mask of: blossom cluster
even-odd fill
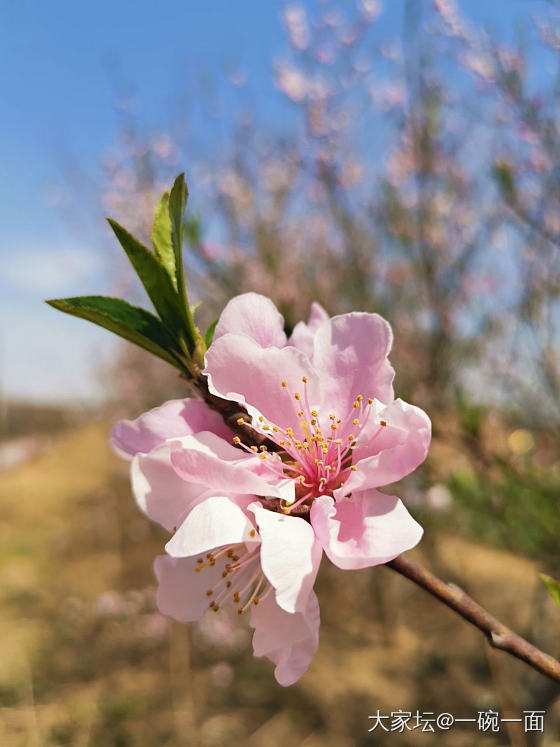
[[[417,544],[423,531],[398,498],[378,491],[414,470],[425,458],[431,438],[431,422],[422,410],[393,397],[393,370],[387,358],[393,341],[390,325],[377,314],[352,312],[330,318],[319,304],[313,304],[308,323],[299,322],[288,340],[282,317],[270,299],[252,292],[233,298],[222,313],[206,356],[204,372],[211,394],[241,404],[252,418],[253,441],[249,444],[232,432],[220,415],[199,399],[172,400],[132,421],[121,421],[114,427],[111,442],[119,454],[131,459],[132,488],[139,507],[172,535],[155,564],[160,612],[187,623],[230,604],[241,615],[250,611],[254,653],[274,662],[277,682],[287,687],[304,675],[317,649],[320,619],[318,601],[313,588],[323,553],[340,569],[358,569],[385,563]]]

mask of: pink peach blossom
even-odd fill
[[[157,603],[161,612],[181,621],[198,620],[208,608],[216,612],[223,605],[234,605],[239,614],[251,609],[250,625],[254,628],[253,647],[256,656],[265,656],[276,664],[275,677],[281,685],[293,684],[306,670],[318,646],[319,606],[312,589],[321,557],[321,548],[309,523],[300,518],[266,510],[251,493],[263,494],[284,501],[294,501],[293,482],[283,476],[273,482],[258,455],[237,450],[230,442],[232,433],[206,404],[195,400],[169,401],[132,421],[122,421],[114,427],[110,440],[118,454],[132,459],[131,470],[132,487],[139,507],[152,519],[175,533],[166,546],[167,555],[158,557],[154,566],[159,585]],[[196,482],[184,476],[190,470],[198,470]]]
[[[387,562],[418,543],[423,531],[398,498],[380,493],[377,488],[397,481],[415,469],[426,457],[431,435],[431,424],[425,412],[394,397],[392,384],[394,372],[387,358],[392,342],[392,330],[386,321],[376,314],[354,312],[330,318],[318,304],[314,304],[308,324],[298,323],[289,341],[284,333],[282,317],[269,299],[251,292],[230,300],[216,328],[214,342],[206,354],[206,372],[211,392],[244,405],[252,417],[254,429],[274,444],[275,452],[265,450],[259,455],[269,472],[261,471],[262,478],[276,484],[283,476],[292,482],[296,500],[271,499],[267,504],[279,511],[307,516],[327,556],[340,568],[359,568]],[[184,479],[197,481],[200,473],[187,452],[174,452],[171,462]],[[238,446],[243,447],[238,437],[233,437]]]
[[[250,292],[233,299],[224,310],[207,354],[205,371],[211,392],[246,406],[257,434],[268,438],[268,446],[244,445],[204,403],[191,400],[171,401],[133,421],[122,421],[113,429],[112,442],[119,454],[131,459],[132,486],[139,507],[173,534],[166,546],[167,555],[156,558],[155,571],[159,583],[158,606],[161,612],[182,621],[198,620],[206,610],[232,605],[241,613],[250,609],[254,654],[272,659],[279,684],[289,685],[306,671],[318,645],[319,611],[313,587],[323,550],[333,563],[344,569],[367,567],[389,561],[418,542],[423,531],[398,498],[377,491],[411,472],[425,457],[430,439],[430,421],[421,410],[393,397],[393,370],[387,359],[393,337],[389,325],[376,314],[352,313],[331,318],[319,304],[313,304],[308,324],[298,323],[289,339],[285,336],[282,316],[268,298]]]
[[[321,556],[321,549],[309,524],[302,519],[269,511],[251,497],[214,495],[192,508],[166,547],[167,555],[156,558],[155,571],[159,584],[157,600],[159,610],[179,621],[187,622],[200,619],[209,607],[216,613],[223,605],[233,605],[239,614],[251,609],[250,625],[255,629],[253,643],[255,656],[266,656],[276,664],[275,675],[280,685],[291,685],[306,671],[318,645],[319,611],[317,599],[312,589]]]

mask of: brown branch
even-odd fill
[[[560,662],[546,654],[512,631],[489,613],[456,585],[444,582],[419,564],[402,555],[385,565],[415,583],[450,608],[485,634],[490,644],[523,661],[536,670],[553,680],[560,682]],[[226,424],[243,438],[246,444],[260,446],[264,444],[273,448],[277,447],[254,431],[250,424],[251,420],[245,409],[238,404],[220,398],[210,393],[205,376],[200,373],[195,377],[185,376],[194,392],[212,408],[221,414]],[[242,417],[246,421],[242,425],[238,422]]]
[[[445,583],[419,564],[402,555],[386,564],[386,565],[415,583],[454,611],[485,634],[490,644],[523,661],[536,670],[555,681],[560,682],[560,662],[546,654],[512,631],[477,603],[460,588],[454,584]]]

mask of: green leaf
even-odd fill
[[[146,290],[154,306],[165,326],[175,333],[178,338],[183,331],[191,335],[189,342],[194,346],[194,331],[188,320],[188,310],[182,304],[174,289],[170,276],[158,258],[152,252],[112,219],[107,219]]]
[[[169,211],[169,192],[164,192],[156,209],[154,219],[151,236],[156,255],[169,274],[175,291],[178,292],[176,260],[172,240],[172,232],[171,221]]]
[[[207,329],[204,338],[207,349],[211,345],[216,327],[219,320],[218,317]]]
[[[188,301],[185,282],[182,254],[182,247],[185,227],[183,221],[183,217],[188,196],[188,191],[183,172],[175,180],[170,192],[169,201],[169,213],[171,224],[171,237],[174,252],[178,292],[186,312],[188,332],[195,342],[199,336]]]
[[[560,606],[560,583],[551,577],[545,574],[540,573],[540,578],[546,586],[549,592],[556,603]]]
[[[85,296],[69,298],[48,300],[46,303],[61,311],[90,321],[113,332],[127,340],[143,348],[181,370],[181,366],[171,352],[175,346],[173,339],[159,319],[149,312],[141,308],[130,305],[125,301],[117,298],[98,296]]]

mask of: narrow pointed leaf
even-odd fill
[[[69,298],[48,300],[46,303],[59,310],[74,316],[85,319],[109,330],[155,355],[181,370],[181,366],[171,352],[174,347],[174,341],[160,320],[149,312],[141,308],[130,305],[125,301],[117,298],[98,296],[85,296]]]
[[[174,290],[178,291],[177,271],[176,260],[172,239],[172,232],[171,221],[169,211],[169,192],[164,192],[156,209],[154,219],[151,236],[156,255],[169,274]]]
[[[188,191],[183,172],[176,179],[170,192],[169,199],[169,214],[171,226],[171,238],[175,259],[176,272],[178,291],[188,311],[189,322],[194,331],[194,323],[188,304],[186,292],[182,254],[183,235],[184,231],[183,216],[185,209],[188,195]]]
[[[107,219],[143,284],[155,308],[164,324],[178,336],[182,332],[192,335],[189,341],[194,345],[194,339],[188,319],[187,310],[183,305],[175,292],[170,276],[157,257],[146,247],[115,221]]]
[[[216,327],[219,320],[218,317],[207,329],[204,338],[207,349],[211,345]]]
[[[545,574],[540,574],[540,578],[546,586],[549,592],[556,603],[560,606],[560,582]]]

